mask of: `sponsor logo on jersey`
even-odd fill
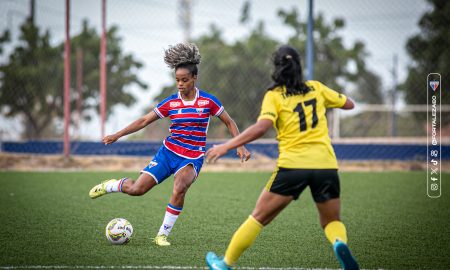
[[[181,106],[181,102],[175,101],[174,102],[170,102],[170,106],[171,108],[176,107],[177,107]]]
[[[209,101],[207,100],[199,100],[198,103],[199,106],[205,106],[209,104]]]
[[[204,109],[202,108],[197,108],[196,110],[198,114],[199,114],[203,113]]]

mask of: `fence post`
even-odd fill
[[[64,155],[67,159],[70,154],[70,139],[69,135],[70,115],[70,55],[70,0],[66,0],[66,29],[65,33],[66,37],[65,42],[65,49],[64,72]]]

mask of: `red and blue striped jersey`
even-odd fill
[[[181,97],[179,93],[173,94],[165,99],[157,105],[154,111],[160,118],[169,117],[171,121],[170,131],[171,135],[164,140],[164,146],[171,151],[182,157],[190,159],[194,159],[202,157],[205,153],[206,139],[210,116],[219,116],[224,110],[224,108],[218,99],[214,96],[201,90],[196,89],[196,96],[194,100],[190,101],[184,101]]]

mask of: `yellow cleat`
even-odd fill
[[[163,246],[169,246],[171,245],[170,242],[167,241],[167,236],[163,234],[161,235],[157,235],[153,240],[156,245]]]
[[[111,180],[106,180],[99,184],[95,186],[90,190],[89,195],[92,199],[94,199],[103,195],[106,194],[106,188],[107,184],[114,182],[115,182],[119,181],[115,179],[109,179]]]

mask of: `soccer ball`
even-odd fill
[[[106,232],[105,230],[106,238],[113,244],[119,245],[121,244],[125,244],[129,242],[133,233],[133,228],[130,222],[123,218],[115,218],[108,223],[106,227]]]

